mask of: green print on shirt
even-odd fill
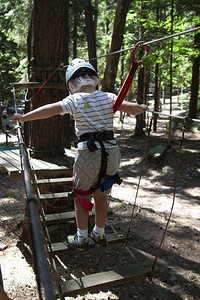
[[[84,108],[86,109],[90,108],[90,106],[88,102],[87,102],[85,103],[84,104]]]

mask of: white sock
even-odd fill
[[[82,230],[78,228],[77,229],[78,241],[80,242],[83,241],[87,236],[88,238],[88,229]]]
[[[94,234],[96,234],[96,236],[101,235],[105,235],[105,227],[101,228],[100,228],[95,225],[93,229]]]

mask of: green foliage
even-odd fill
[[[0,4],[0,24],[1,28],[0,37],[0,93],[1,101],[8,101],[11,96],[10,91],[6,89],[10,82],[16,82],[26,77],[27,57],[27,36],[31,13],[31,1],[27,0],[2,0]],[[171,25],[171,1],[158,0],[144,1],[131,1],[129,10],[126,21],[123,44],[124,49],[131,47],[141,40],[148,42],[170,35]],[[199,53],[194,44],[195,32],[177,37],[173,39],[173,87],[189,88],[191,83],[192,66],[193,60]],[[105,55],[109,51],[109,47],[112,36],[112,29],[118,0],[91,0],[93,15],[97,20],[96,42],[97,44],[97,56]],[[69,61],[73,58],[74,54],[73,49],[76,41],[77,46],[77,56],[88,59],[88,50],[85,27],[84,0],[70,0],[69,17]],[[155,65],[159,62],[162,85],[169,85],[169,63],[171,44],[171,39],[150,44],[150,55],[144,59],[144,66],[150,70],[151,84],[153,88],[154,85],[154,75]],[[195,0],[178,0],[174,2],[174,23],[173,32],[177,33],[195,27],[199,22],[199,6]],[[121,53],[115,87],[116,93],[120,88],[122,83],[129,71],[131,62],[132,50]],[[106,57],[98,59],[98,69],[100,85],[103,79],[106,62]],[[133,82],[133,89],[137,89],[137,72],[136,77]],[[123,78],[121,78],[121,66],[124,66]]]
[[[0,37],[0,79],[1,77],[0,86],[0,101],[5,102],[10,102],[11,94],[9,89],[7,89],[10,83],[20,81],[25,75],[27,64],[27,45],[26,40],[30,15],[30,2],[21,0],[15,1],[10,1],[2,0],[0,4],[0,24],[1,28]]]

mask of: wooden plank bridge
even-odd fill
[[[61,157],[55,158],[41,159],[37,159],[31,158],[31,164],[34,171],[38,177],[43,178],[48,178],[51,176],[56,176],[60,177],[61,176],[72,175],[72,169],[74,158],[74,152],[68,149],[65,149],[65,155]],[[7,150],[0,150],[0,169],[4,172],[8,173],[9,176],[13,179],[23,179],[23,174],[22,174],[20,158],[19,149],[15,149]]]
[[[66,153],[63,157],[44,159],[37,159],[31,158],[31,164],[37,181],[33,183],[34,189],[37,196],[40,200],[44,208],[44,213],[41,217],[42,222],[47,230],[52,226],[65,224],[65,225],[75,219],[75,213],[73,207],[73,199],[66,196],[66,191],[70,191],[72,187],[72,168],[75,154],[73,151],[66,149]],[[64,299],[65,296],[72,296],[80,294],[84,294],[90,291],[98,290],[101,288],[116,285],[123,284],[141,279],[150,276],[152,269],[152,261],[145,261],[135,264],[117,268],[113,270],[97,273],[85,276],[78,279],[62,280],[58,274],[59,282],[55,282],[55,297],[58,299]],[[18,149],[0,151],[0,169],[4,172],[8,173],[11,178],[16,179],[23,179],[23,173],[21,167],[20,157]],[[47,257],[59,256],[61,254],[71,251],[63,241],[56,242],[49,245],[47,240],[46,250],[48,253]],[[117,243],[124,243],[126,236],[126,232],[120,232],[116,233],[107,234],[108,246]],[[95,243],[89,238],[89,244],[91,248],[96,247]],[[153,274],[157,274],[159,271],[157,267],[153,270]],[[95,216],[93,210],[90,214],[90,218]],[[49,208],[51,208],[54,207],[55,211],[49,212]],[[58,293],[58,284],[61,290]],[[110,208],[108,214],[112,214]],[[49,235],[52,235],[49,230]]]

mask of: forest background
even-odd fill
[[[23,1],[8,1],[2,0],[0,4],[0,104],[0,111],[5,107],[14,107],[11,89],[15,83],[22,83],[33,80],[36,73],[39,73],[39,82],[43,83],[54,72],[55,68],[59,68],[59,72],[48,81],[54,84],[54,79],[64,87],[59,97],[67,95],[65,84],[65,67],[75,57],[90,59],[97,69],[99,76],[99,89],[107,90],[118,93],[129,70],[130,66],[132,51],[124,51],[117,55],[102,57],[107,53],[131,47],[141,40],[147,42],[200,26],[200,6],[197,1],[193,0],[189,2],[181,0],[161,1],[132,1],[128,0],[102,1],[75,0],[71,1],[61,0],[53,1],[45,0]],[[165,99],[180,94],[184,95],[184,108],[187,115],[193,118],[198,117],[200,107],[199,100],[199,94],[200,34],[198,30],[175,38],[150,44],[150,53],[144,60],[142,67],[137,72],[127,99],[141,103],[150,101],[154,103],[154,110],[161,110],[160,102],[164,103]],[[198,159],[197,155],[189,160],[188,165],[193,169],[183,173],[182,189],[190,184],[189,196],[191,207],[199,194],[197,181],[199,174],[197,167]],[[188,238],[179,248],[176,244],[168,247],[184,252],[180,254],[187,256],[191,255],[191,263],[187,270],[196,270],[195,262],[199,260],[197,249],[199,245],[199,238],[194,234],[195,242],[190,243]],[[34,99],[32,105],[40,106],[45,103],[58,100],[56,91],[51,89],[49,93],[43,88]],[[33,133],[41,131],[38,139],[31,141],[33,146],[43,140],[49,149],[52,145],[47,144],[45,138],[51,137],[47,132],[48,128],[53,136],[58,129],[54,123],[55,130],[51,130],[51,122],[45,126],[43,132],[39,123],[34,130],[32,126]],[[25,84],[23,90],[17,90],[17,105],[23,107],[29,102],[24,99],[35,95],[36,90],[31,91],[29,95],[25,93]],[[132,146],[132,140],[128,138],[121,147],[124,151],[126,159],[131,160],[128,154],[128,142]],[[198,289],[194,279],[193,284],[185,286],[189,290],[188,294],[198,294]],[[192,138],[194,153],[198,146],[198,135],[196,139]],[[7,178],[1,177],[2,187],[7,187]],[[165,168],[169,178],[163,180],[164,184],[168,184],[170,174],[168,168]],[[6,269],[10,269],[13,263],[6,261]],[[188,220],[186,217],[187,205],[181,220]],[[140,228],[138,223],[141,237],[146,224]],[[171,282],[177,290],[177,283],[174,278]],[[182,299],[198,299],[187,295]],[[31,43],[40,39],[45,43]],[[196,251],[189,251],[192,243]],[[160,180],[160,171],[156,169],[157,174]],[[62,125],[64,134],[66,135],[66,128]],[[24,293],[19,287],[17,293]],[[147,297],[149,292],[147,287],[145,294]],[[148,179],[153,180],[152,172]],[[170,251],[170,255],[166,254],[167,259],[172,256]],[[157,196],[153,194],[152,198],[156,200]],[[96,60],[91,59],[95,57],[101,57]],[[14,229],[11,225],[9,233]],[[139,58],[144,54],[139,52]],[[59,144],[54,139],[52,143]],[[156,202],[154,208],[158,209]],[[171,155],[169,160],[172,165]],[[148,186],[152,187],[152,181]],[[65,123],[70,121],[66,118]],[[159,141],[155,140],[156,146]],[[41,52],[44,56],[40,58]],[[174,261],[178,259],[175,255]],[[128,172],[126,167],[124,172]],[[32,294],[29,299],[33,299]]]
[[[64,4],[66,15],[66,36],[64,36],[63,43],[67,42],[64,65],[66,65],[75,57],[90,59],[104,55],[110,51],[114,51],[131,47],[141,40],[146,42],[199,26],[200,22],[200,6],[197,1],[186,1],[182,0],[172,1],[118,1],[114,0],[98,1],[88,1],[78,0],[70,1],[58,0],[58,5]],[[190,98],[187,105],[191,102],[189,115],[195,118],[198,110],[199,66],[200,32],[196,31],[173,39],[151,44],[150,53],[145,59],[143,64],[145,71],[143,84],[145,96],[144,102],[148,101],[148,95],[154,95],[154,99],[157,99],[156,110],[159,105],[158,99],[163,95],[163,91],[169,95],[171,87],[173,93],[189,92]],[[27,70],[29,66],[27,37],[30,30],[31,17],[34,4],[39,5],[42,1],[8,1],[2,0],[0,6],[0,24],[1,28],[0,37],[0,96],[1,104],[13,105],[12,95],[9,88],[11,82],[27,82]],[[97,69],[99,76],[100,88],[118,93],[130,67],[131,51],[125,51],[111,57],[104,57],[91,61]],[[134,80],[130,94],[131,98],[137,97],[138,82]],[[122,38],[120,41],[120,32],[114,33],[113,24],[122,30]],[[20,91],[17,99],[24,99],[24,91]],[[170,80],[170,59],[171,61],[173,75]],[[114,71],[107,74],[110,66]],[[45,23],[45,18],[36,21]],[[51,9],[52,3],[47,5]],[[125,21],[123,25],[122,16]],[[192,75],[194,77],[192,86]],[[193,87],[195,92],[191,93]],[[46,34],[41,31],[41,35]],[[50,47],[54,47],[53,43]]]

